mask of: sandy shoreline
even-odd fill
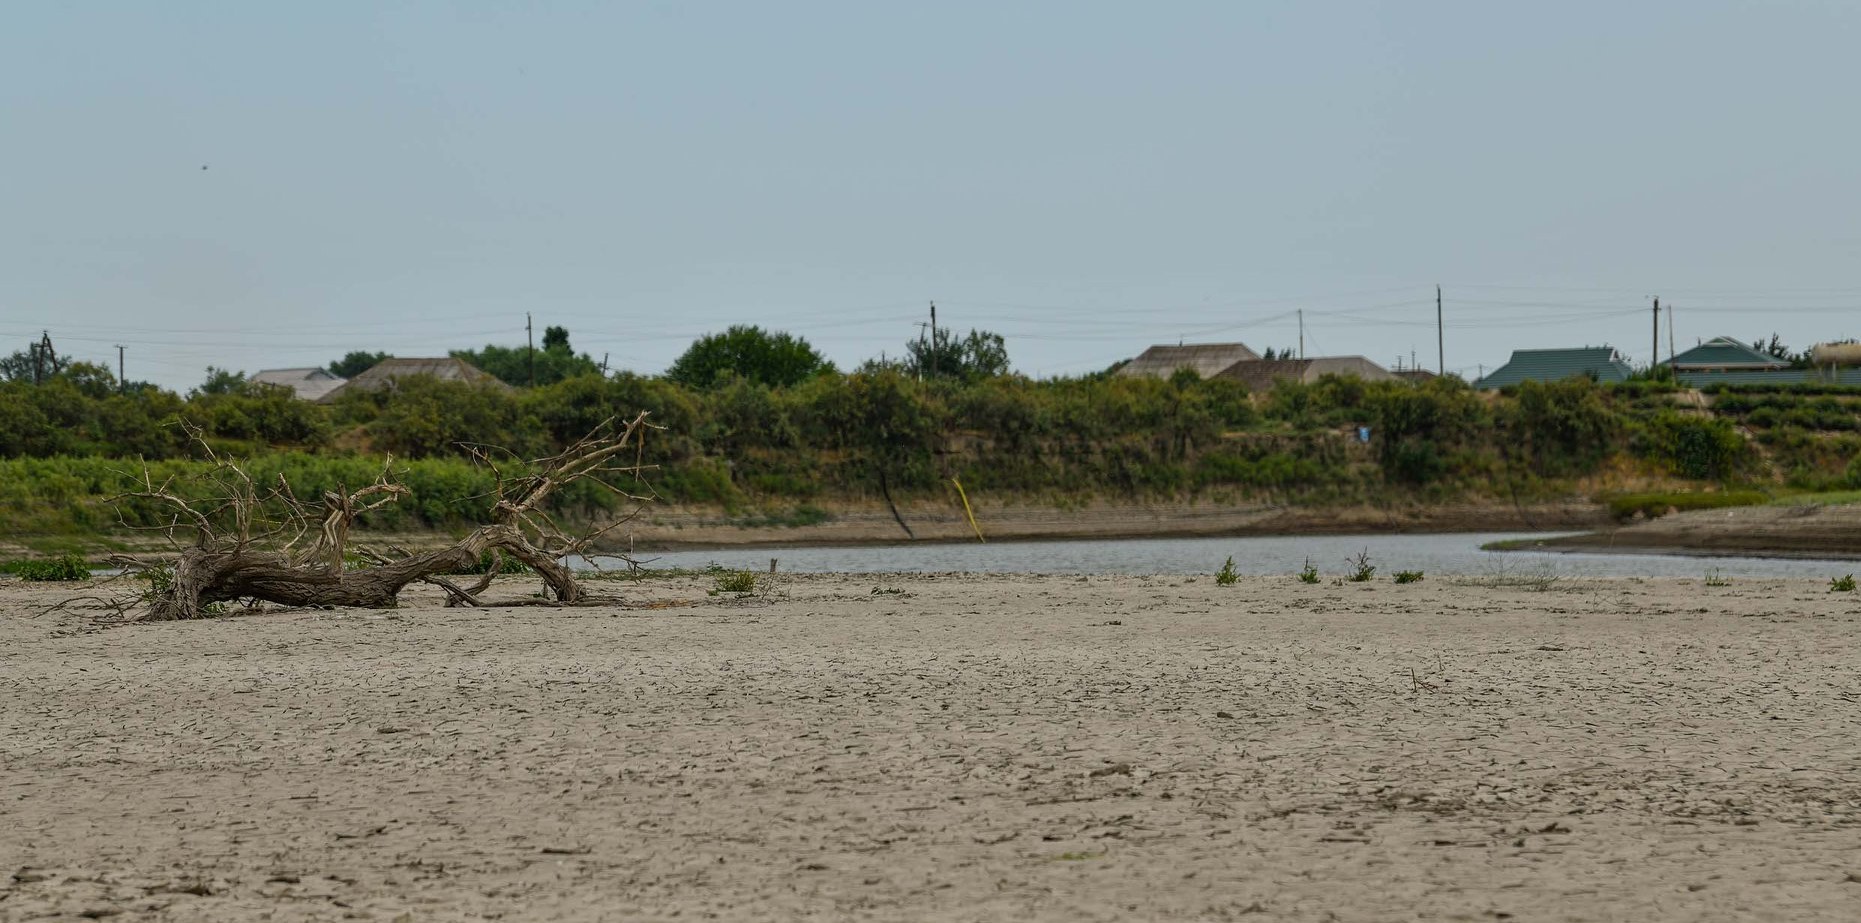
[[[699,580],[608,586],[626,605],[579,609],[449,610],[420,595],[399,611],[298,612],[96,630],[87,613],[32,614],[71,591],[0,584],[0,919],[451,920],[469,919],[1294,920],[1853,920],[1861,911],[1861,695],[1854,676],[1861,598],[1802,581],[1568,580],[1541,591],[1440,581],[1311,587],[1272,577],[1220,589],[1205,577],[788,577],[768,597],[714,598]]]
[[[1681,554],[1700,556],[1747,556],[1846,559],[1861,560],[1861,505],[1805,505],[1796,506],[1774,505],[1698,511],[1675,514],[1650,521],[1578,535],[1560,537],[1533,544],[1533,550]]]

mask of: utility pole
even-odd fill
[[[934,301],[930,301],[929,306],[931,350],[929,354],[931,366],[930,370],[934,379],[937,371],[936,364],[936,353],[939,347],[937,332],[936,310]]]
[[[1676,358],[1676,353],[1674,329],[1675,321],[1674,322],[1675,309],[1671,302],[1667,310],[1669,333],[1669,364],[1671,368]]]
[[[1302,361],[1305,357],[1305,340],[1304,333],[1303,310],[1298,308],[1299,344],[1299,357]]]
[[[924,375],[924,366],[928,359],[928,354],[925,347],[926,339],[926,332],[930,326],[924,322],[917,322],[920,331],[919,342],[920,350],[917,356],[916,381],[922,382]],[[884,366],[884,354],[882,353],[881,365]]]
[[[55,350],[49,337],[49,331],[42,331],[41,341],[33,345],[32,354],[34,365],[34,385],[43,383],[45,379],[57,373],[58,369]]]
[[[1444,334],[1444,318],[1442,304],[1442,293],[1441,286],[1437,283],[1437,313],[1439,374],[1444,377],[1445,373]]]
[[[1653,297],[1653,341],[1649,371],[1653,372],[1658,364],[1660,316],[1661,309],[1658,296]]]
[[[609,353],[605,352],[600,366],[602,375],[605,377],[608,372],[608,367]]]
[[[119,394],[126,394],[125,362],[124,357],[125,351],[125,347],[119,344],[116,347],[119,353]]]
[[[536,384],[534,354],[533,324],[530,312],[526,312],[526,327],[528,370],[529,387],[534,388]]]

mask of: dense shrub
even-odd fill
[[[1753,463],[1754,455],[1745,439],[1732,424],[1724,420],[1664,411],[1647,421],[1640,443],[1641,453],[1662,463],[1679,476],[1699,480],[1723,481],[1744,473]]]

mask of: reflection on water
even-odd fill
[[[771,558],[779,559],[779,569],[786,572],[901,573],[915,572],[1189,574],[1211,574],[1231,555],[1238,572],[1251,575],[1295,574],[1308,559],[1326,576],[1346,572],[1345,558],[1367,550],[1380,575],[1415,569],[1433,575],[1476,576],[1549,572],[1564,576],[1669,576],[1700,577],[1714,570],[1726,577],[1826,577],[1855,570],[1854,561],[1742,558],[1702,558],[1677,556],[1483,551],[1480,546],[1498,540],[1545,538],[1543,533],[1336,535],[1011,542],[989,544],[921,543],[878,546],[728,549],[639,555],[652,568],[696,568],[716,564],[733,569],[767,570]],[[620,562],[603,561],[604,568]]]

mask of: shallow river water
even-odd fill
[[[1193,574],[1214,573],[1230,555],[1238,572],[1249,575],[1294,574],[1309,560],[1325,576],[1341,575],[1349,570],[1346,560],[1366,550],[1381,576],[1408,569],[1442,576],[1549,575],[1565,576],[1798,577],[1824,578],[1861,570],[1855,561],[1617,554],[1579,554],[1521,551],[1485,552],[1480,546],[1499,540],[1545,538],[1543,533],[1459,533],[1443,534],[1312,535],[965,543],[919,543],[838,547],[746,548],[683,551],[637,555],[649,568],[702,568],[714,564],[733,569],[767,570],[773,557],[783,572],[904,573],[908,572]],[[619,566],[619,561],[600,560],[601,567]]]

